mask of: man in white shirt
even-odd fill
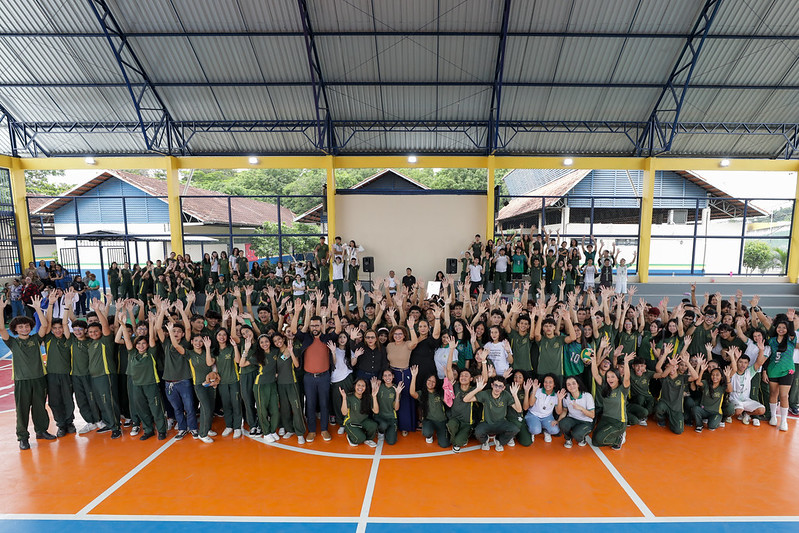
[[[729,399],[735,410],[735,414],[740,417],[743,424],[748,425],[751,421],[754,426],[760,426],[760,421],[757,416],[765,414],[765,406],[750,398],[752,380],[761,370],[763,364],[767,358],[764,354],[766,347],[761,336],[758,348],[758,355],[754,364],[750,365],[750,357],[746,354],[741,354],[737,347],[729,347],[728,352],[731,361],[730,365],[733,373],[730,379],[732,390]]]
[[[509,259],[506,254],[504,248],[501,248],[498,255],[492,260],[495,265],[495,272],[494,281],[495,289],[499,289],[504,295],[507,291],[507,276],[509,263]]]

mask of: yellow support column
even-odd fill
[[[641,215],[639,231],[639,240],[637,264],[637,270],[639,277],[639,283],[648,283],[651,242],[651,233],[653,213],[655,178],[655,162],[654,158],[646,158],[643,174],[643,182],[641,202]]]
[[[14,209],[15,220],[17,231],[18,242],[20,253],[20,269],[23,273],[30,262],[35,260],[30,229],[30,224],[26,198],[25,172],[22,167],[18,158],[11,158],[10,179]]]
[[[327,215],[327,241],[330,251],[330,258],[333,259],[332,247],[335,241],[336,231],[336,215],[335,206],[336,188],[334,156],[326,156],[326,193]],[[332,260],[329,265],[330,273],[332,280]]]
[[[797,179],[795,195],[795,202],[793,208],[793,220],[791,230],[790,248],[787,269],[788,281],[795,284],[799,278],[799,172],[797,172]]]
[[[495,187],[495,156],[491,155],[487,157],[487,194],[486,233],[484,242],[494,238],[495,216],[496,218],[495,207],[495,195],[494,191]]]
[[[180,197],[179,166],[178,158],[169,156],[167,159],[166,169],[167,177],[167,187],[169,214],[171,243],[171,250],[181,256],[184,252],[182,216]]]

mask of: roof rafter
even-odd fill
[[[172,126],[173,121],[163,101],[156,90],[131,46],[126,35],[121,28],[105,0],[87,0],[101,27],[118,65],[133,103],[147,151],[171,154],[175,153],[186,154],[187,147]],[[151,121],[155,116],[157,125],[149,130],[144,123]],[[131,80],[132,75],[137,77],[141,80],[138,84]]]
[[[11,113],[0,103],[0,125],[5,120],[7,124],[12,156],[19,157],[20,144],[32,157],[36,157],[41,154],[49,157],[49,152],[36,140],[37,132],[29,130],[25,124],[15,119]]]
[[[495,70],[492,88],[491,106],[489,116],[487,136],[487,152],[489,155],[495,152],[499,143],[499,131],[498,124],[500,119],[501,105],[501,97],[502,89],[506,47],[508,31],[508,27],[511,5],[511,0],[505,0],[503,8],[501,30],[495,65]]]
[[[636,156],[646,152],[651,156],[670,151],[674,137],[678,131],[677,126],[687,91],[690,85],[691,79],[706,38],[723,0],[706,0],[704,5],[684,45],[679,57],[662,89],[661,93],[650,115],[647,127],[639,139],[636,146]]]
[[[297,0],[300,13],[310,73],[311,83],[313,90],[317,128],[316,143],[317,148],[331,154],[337,150],[335,136],[329,102],[316,44],[316,40],[310,20],[310,14],[306,0]]]

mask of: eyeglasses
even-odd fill
[[[492,386],[495,388],[504,389],[505,387],[505,385],[500,383],[494,383]]]

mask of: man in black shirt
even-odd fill
[[[409,266],[406,270],[406,275],[402,279],[402,285],[411,290],[416,283],[416,278],[412,275],[412,270]]]

